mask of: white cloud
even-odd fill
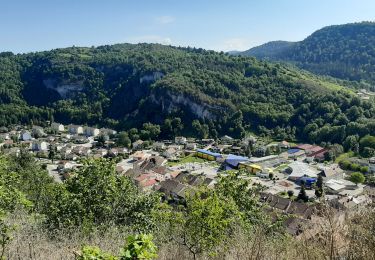
[[[142,36],[133,37],[128,39],[127,38],[127,42],[134,43],[158,43],[166,45],[171,45],[172,43],[172,42],[171,38],[158,35],[144,35]]]
[[[156,22],[160,24],[169,24],[174,22],[175,20],[176,19],[172,16],[158,16],[160,17],[156,17]]]

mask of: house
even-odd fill
[[[187,143],[185,147],[185,149],[190,150],[196,150],[197,148],[197,143]]]
[[[175,138],[175,142],[176,144],[180,144],[183,145],[187,143],[187,138],[182,136],[176,136]]]
[[[269,178],[270,174],[273,174],[274,173],[272,169],[270,168],[264,168],[263,170],[259,171],[256,172],[256,176],[260,178]]]
[[[169,147],[161,154],[165,157],[169,159],[170,158],[176,157],[179,156],[179,152],[176,148],[172,147]]]
[[[132,148],[136,150],[137,149],[141,149],[144,142],[145,141],[139,140],[135,141],[132,145]]]
[[[231,154],[229,154],[225,160],[226,165],[228,169],[238,168],[239,163],[249,162],[249,158],[235,155]]]
[[[68,128],[68,132],[72,134],[83,134],[83,127],[78,125],[74,125],[70,124],[67,128]]]
[[[296,148],[291,148],[293,149],[289,149],[288,148],[287,153],[288,158],[297,158],[297,157],[305,155],[305,150]]]
[[[34,151],[46,151],[48,150],[48,146],[47,142],[43,141],[39,141],[37,140],[32,142],[32,147],[30,148]]]
[[[72,140],[74,143],[83,144],[88,142],[89,140],[84,136],[78,135],[74,135],[73,137],[72,135]]]
[[[288,167],[286,170],[287,172],[291,172],[289,176],[288,177],[289,180],[296,181],[302,177],[306,177],[317,178],[319,171],[316,169],[311,167],[307,164],[299,161],[293,161]]]
[[[280,142],[278,145],[280,148],[285,149],[289,149],[290,147],[290,146],[289,142],[288,142],[284,140],[285,141]]]
[[[262,172],[262,166],[258,165],[259,164],[254,164],[247,162],[240,162],[238,166],[239,169],[245,169],[252,174],[257,174]]]
[[[22,132],[21,130],[21,134],[20,136],[21,140],[26,141],[28,141],[32,139],[31,133],[29,131],[25,130],[23,130]]]
[[[94,137],[99,135],[100,134],[100,130],[98,128],[90,127],[86,126],[84,129],[84,134],[87,136],[94,136]]]
[[[210,151],[202,149],[197,149],[196,156],[197,157],[205,159],[210,161],[214,161],[220,158],[222,158],[222,155],[218,153],[214,153]]]
[[[44,133],[44,129],[42,127],[38,126],[33,126],[32,131],[32,135],[36,137],[41,137],[47,135]]]
[[[308,154],[307,155],[306,160],[310,162],[315,161],[321,162],[325,161],[325,154],[329,151],[323,148],[321,151],[319,148],[317,148],[315,149],[310,150]],[[318,150],[316,151],[314,153],[314,150]]]
[[[51,129],[57,132],[63,132],[65,130],[64,125],[59,123],[53,122],[51,125]]]
[[[145,159],[149,157],[150,155],[145,153],[142,151],[138,151],[133,154],[129,156],[134,159],[136,161],[144,160]]]
[[[105,128],[101,128],[100,130],[100,134],[105,135],[112,136],[117,134],[117,131],[112,129]]]
[[[234,141],[235,140],[231,137],[227,135],[224,135],[224,136],[220,138],[221,142],[225,144],[232,144]]]
[[[70,169],[71,169],[76,165],[69,161],[60,161],[57,167],[57,168],[59,172],[64,171]]]
[[[129,149],[125,147],[118,147],[114,148],[117,149],[118,154],[121,155],[125,155],[129,154]]]
[[[167,147],[166,146],[164,142],[156,142],[153,144],[153,148],[158,151],[162,151],[163,150]]]
[[[358,188],[360,186],[358,186],[352,182],[342,179],[336,180],[338,179],[331,179],[325,182],[325,186],[327,189],[327,193],[336,194],[338,194],[347,190],[354,190]]]
[[[319,170],[321,170],[320,175],[328,180],[329,179],[344,179],[345,177],[345,172],[337,165],[339,164],[329,164],[331,165],[319,167]]]
[[[9,140],[10,138],[10,137],[9,133],[1,133],[0,135],[0,139],[3,140]]]

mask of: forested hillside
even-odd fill
[[[302,41],[287,45],[281,43],[285,42],[271,42],[251,49],[242,53],[243,55],[274,60],[286,61],[294,63],[301,68],[306,69],[312,72],[324,75],[328,75],[342,79],[356,81],[365,81],[374,87],[375,81],[375,22],[363,22],[357,23],[324,27],[311,35]]]
[[[273,41],[265,43],[259,46],[254,47],[246,51],[241,52],[240,55],[246,56],[250,56],[255,57],[261,59],[270,59],[270,60],[274,59],[282,52],[290,48],[295,44],[294,42],[282,41]],[[240,53],[233,53],[237,55]]]
[[[95,124],[120,129],[139,127],[146,122],[160,125],[163,137],[179,134],[193,135],[199,137],[216,137],[224,134],[239,137],[250,131],[280,139],[297,137],[315,142],[327,141],[340,143],[349,135],[357,134],[361,136],[375,132],[375,102],[361,100],[348,89],[303,71],[246,57],[235,57],[225,54],[201,49],[181,48],[152,44],[119,44],[119,45],[84,48],[75,47],[35,53],[16,55],[9,53],[1,53],[0,58],[0,125],[24,123],[43,124],[47,119],[65,123]]]

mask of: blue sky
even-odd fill
[[[129,42],[133,43],[142,42],[156,42],[166,44],[199,47],[216,50],[243,50],[273,40],[286,40],[297,41],[303,39],[314,31],[328,25],[364,21],[375,21],[375,0],[225,0],[107,0],[0,0],[0,51],[26,52],[37,51],[70,46],[96,46],[106,44]]]

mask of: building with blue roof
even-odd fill
[[[200,158],[208,160],[213,161],[217,160],[218,158],[222,158],[222,155],[219,153],[215,153],[207,150],[201,149],[197,149],[196,156]]]
[[[229,154],[225,161],[226,165],[230,167],[231,168],[238,168],[239,163],[244,162],[248,162],[249,160],[249,158],[241,156],[233,155],[234,154]]]

